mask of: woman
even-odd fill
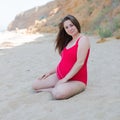
[[[50,71],[50,72],[45,74],[41,77],[36,80],[33,84],[33,89],[36,91],[48,91],[52,93],[53,98],[58,99],[66,99],[71,97],[85,90],[87,83],[87,62],[89,54],[90,49],[90,45],[89,41],[87,37],[81,34],[81,29],[80,25],[78,21],[75,17],[71,15],[67,15],[61,22],[59,25],[59,31],[56,40],[56,50],[57,48],[61,56],[61,59],[59,63],[56,68]]]

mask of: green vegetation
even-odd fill
[[[92,30],[94,30],[98,29],[98,25],[100,25],[102,21],[103,21],[107,18],[105,16],[108,14],[111,9],[110,7],[106,7],[104,8],[100,11],[99,12],[94,20],[92,24]]]
[[[113,18],[113,27],[114,31],[118,29],[120,29],[120,14],[119,14]]]
[[[108,28],[100,27],[98,30],[98,34],[99,34],[101,38],[105,38],[113,36],[112,35],[112,33],[110,29]]]
[[[106,23],[102,25],[100,25],[102,26],[98,28],[98,34],[99,34],[101,38],[111,37],[115,31],[119,30],[120,28],[120,14],[112,18],[108,18],[104,20],[106,20]]]
[[[40,20],[47,18],[47,16],[40,16],[39,19]]]

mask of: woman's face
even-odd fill
[[[77,34],[78,34],[78,30],[74,24],[69,20],[66,20],[64,23],[64,28],[67,34],[71,35],[69,36],[73,36]]]

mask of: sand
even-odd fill
[[[59,57],[58,53],[54,51],[54,40],[56,35],[54,34],[28,35],[23,35],[14,33],[9,33],[9,35],[4,38],[1,33],[0,38],[5,39],[0,41],[0,120],[120,120],[120,49],[120,41],[113,38],[103,43],[96,43],[99,37],[95,36],[89,36],[91,44],[91,50],[90,57],[88,63],[88,69],[89,77],[87,89],[83,92],[69,99],[65,100],[53,100],[50,93],[45,92],[35,93],[32,89],[32,84],[35,79],[39,76],[53,67],[55,67],[58,61],[59,61]],[[10,34],[11,36],[8,38]],[[6,46],[5,41],[7,44]]]

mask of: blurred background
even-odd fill
[[[38,33],[43,33],[43,32],[47,33],[52,32],[52,33],[56,32],[58,28],[58,24],[63,17],[68,14],[71,14],[75,16],[79,21],[82,27],[82,32],[89,34],[97,34],[101,36],[101,38],[115,36],[119,38],[120,34],[120,0],[73,0],[75,1],[67,0],[31,0],[27,1],[21,0],[22,1],[12,0],[11,1],[3,0],[0,9],[0,28],[1,30],[16,31],[23,30],[27,33],[33,34]]]
[[[1,0],[0,9],[0,31],[5,30],[6,30],[8,25],[9,25],[11,21],[13,21],[16,15],[20,13],[30,9],[34,7],[43,5],[47,3],[48,2],[53,1],[51,0],[28,0],[30,1],[23,0],[17,1],[19,0],[9,0],[11,1],[7,0],[3,0],[2,2]]]

